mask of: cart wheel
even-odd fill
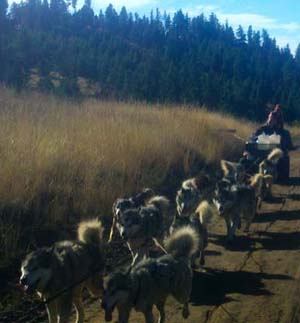
[[[279,160],[277,167],[278,175],[278,183],[285,183],[289,180],[290,172],[290,157],[287,155],[285,156]]]

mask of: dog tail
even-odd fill
[[[149,200],[147,204],[151,204],[155,206],[157,208],[163,213],[168,211],[170,208],[170,203],[169,199],[163,196],[154,196]]]
[[[175,258],[181,257],[185,257],[187,258],[197,251],[199,243],[199,237],[197,233],[193,228],[189,226],[185,226],[175,231],[165,242],[165,247],[168,253],[172,254]]]
[[[201,223],[202,224],[206,226],[211,220],[214,214],[214,213],[212,208],[207,201],[204,201],[200,203],[195,212],[197,216],[198,216]]]
[[[85,221],[81,222],[78,226],[78,231],[77,229],[78,236],[78,240],[86,244],[100,245],[102,243],[103,231],[103,227],[101,222],[97,219],[92,219],[94,220]]]
[[[237,172],[241,166],[239,163],[232,162],[225,160],[221,160],[220,163],[221,168],[225,177],[231,175],[229,174],[233,174]]]
[[[277,148],[276,148],[274,149],[273,149],[267,157],[267,160],[271,161],[272,163],[276,165],[278,163],[279,159],[283,157],[283,151],[281,149]]]
[[[257,194],[259,194],[263,185],[264,180],[264,176],[262,174],[258,173],[252,177],[249,185],[253,188],[257,196]]]

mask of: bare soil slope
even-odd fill
[[[212,226],[206,261],[206,272],[196,272],[191,300],[191,316],[185,321],[181,316],[181,306],[170,298],[167,308],[167,323],[178,323],[185,322],[190,323],[211,322],[218,323],[241,322],[245,323],[290,322],[300,322],[300,309],[299,305],[300,285],[300,165],[300,151],[291,153],[291,179],[289,185],[274,185],[273,190],[273,199],[268,203],[264,203],[256,219],[249,236],[239,233],[233,246],[229,249],[225,247],[224,237],[225,229],[222,218]],[[87,323],[104,322],[103,314],[98,301],[87,307]],[[140,314],[132,312],[130,322],[139,323],[145,322]]]

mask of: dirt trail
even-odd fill
[[[300,212],[300,152],[296,151],[291,154],[291,180],[288,186],[274,185],[272,203],[263,203],[262,208],[252,226],[249,236],[239,233],[231,250],[225,248],[224,239],[225,227],[222,219],[212,225],[206,260],[206,272],[195,272],[193,290],[191,298],[191,316],[185,321],[181,316],[180,310],[181,306],[172,300],[168,301],[166,323],[207,323],[227,323],[231,322],[250,323],[289,322],[293,323],[300,322]],[[99,302],[95,302],[86,309],[87,317],[86,322],[93,323],[104,322],[103,313],[100,309]],[[140,314],[132,312],[130,323],[140,323],[144,322]],[[117,322],[115,316],[113,322]]]

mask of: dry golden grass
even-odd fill
[[[233,159],[239,156],[244,143],[225,129],[237,129],[237,135],[246,139],[254,128],[253,124],[223,115],[208,112],[204,109],[197,110],[190,107],[151,105],[132,103],[102,102],[89,100],[81,103],[66,101],[50,96],[35,94],[26,94],[14,95],[10,89],[0,88],[0,201],[7,214],[13,212],[14,216],[7,216],[0,224],[0,241],[12,256],[18,248],[18,241],[24,237],[24,228],[31,222],[39,228],[49,226],[55,227],[59,224],[74,223],[78,218],[110,213],[112,203],[116,197],[129,195],[146,186],[156,189],[177,185],[183,178],[201,170],[199,165],[217,165],[221,158]]]
[[[293,138],[298,139],[298,142],[299,140],[298,138],[300,137],[300,124],[299,124],[297,125],[296,125],[289,127],[289,129]]]

